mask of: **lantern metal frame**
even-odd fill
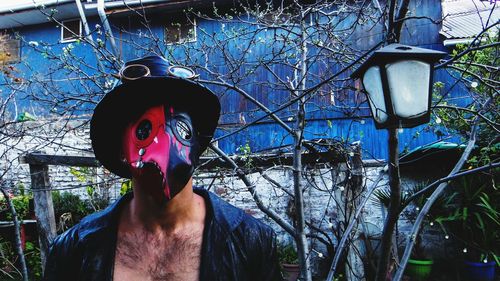
[[[366,89],[364,84],[363,77],[368,69],[373,66],[379,67],[385,106],[387,116],[387,120],[383,122],[378,122],[374,116],[375,125],[377,129],[390,128],[411,128],[426,123],[430,121],[430,109],[431,105],[434,65],[440,59],[446,56],[447,53],[439,51],[394,43],[386,46],[376,51],[351,74],[351,78],[360,78],[364,89]],[[410,60],[421,61],[430,65],[428,92],[428,106],[425,114],[414,117],[405,117],[397,116],[394,112],[393,102],[391,96],[386,65],[397,62]],[[372,108],[372,103],[369,104],[372,116],[375,110],[381,110],[377,108]],[[368,99],[372,97],[365,91]]]

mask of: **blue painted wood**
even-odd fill
[[[322,86],[306,103],[307,116],[306,139],[333,138],[347,142],[360,141],[364,150],[364,158],[387,159],[387,135],[385,130],[375,130],[364,96],[361,92],[343,89],[351,85],[352,81],[341,81],[348,78],[350,72],[344,72],[335,82]],[[180,46],[164,44],[164,26],[170,18],[155,14],[149,17],[151,29],[145,28],[139,19],[131,17],[110,17],[122,61],[153,53],[163,53],[173,64],[189,62],[193,64],[205,64],[205,57],[200,54],[204,43],[216,45],[209,37],[214,34],[220,39],[223,35],[223,31],[248,30],[248,26],[241,23],[230,24],[197,19],[197,42],[185,43],[190,47],[187,53]],[[224,74],[234,70],[241,76],[248,76],[240,81],[239,86],[273,111],[292,99],[291,93],[283,89],[267,87],[261,82],[276,82],[276,78],[264,67],[255,67],[259,61],[268,61],[273,53],[283,48],[288,48],[291,55],[295,50],[292,46],[275,39],[284,31],[265,29],[252,25],[251,30],[260,29],[256,35],[241,35],[228,44],[228,55],[236,60],[243,55],[247,63],[234,69],[225,62],[222,51],[210,53],[209,67]],[[228,153],[238,153],[238,147],[248,143],[254,152],[291,144],[293,140],[287,132],[268,117],[263,122],[232,136],[219,141],[219,146]],[[209,85],[219,96],[223,108],[216,138],[266,115],[258,107],[234,91],[215,86]],[[85,43],[58,43],[61,31],[54,22],[15,30],[28,42],[33,41],[51,44],[50,48],[61,56],[72,45],[71,51],[89,65],[96,66],[96,56]],[[439,26],[428,20],[411,20],[403,27],[401,43],[446,51],[439,36]],[[348,37],[354,48],[368,50],[382,39],[385,30],[382,25],[372,23],[360,28]],[[21,64],[15,65],[28,77],[41,73],[52,67],[57,67],[56,60],[49,60],[41,53],[33,52],[25,44],[22,48],[23,61],[28,62],[31,68],[25,67]],[[409,149],[438,140],[438,136],[421,126],[413,129],[405,129],[400,135],[400,150]],[[434,80],[444,82],[444,95],[460,104],[467,102],[464,98],[467,94],[467,85],[456,83],[456,79],[445,70],[438,70]],[[425,15],[435,20],[441,18],[439,0],[412,1],[410,10],[414,16]],[[308,63],[308,73],[327,76],[334,74],[342,68],[333,57],[328,61],[311,59]],[[79,114],[88,114],[103,95],[90,83],[90,88],[96,91],[90,102],[75,103]],[[293,79],[293,68],[288,64],[269,64],[269,68],[282,80]],[[80,82],[64,82],[53,85],[67,94],[82,92]],[[296,104],[276,113],[293,127]],[[20,112],[31,110],[37,103],[22,96],[17,100]],[[338,19],[338,30],[353,25],[354,15]],[[77,76],[69,68],[54,73],[54,78],[63,79]],[[42,96],[49,97],[51,92],[44,89],[32,88]],[[38,114],[48,114],[53,108],[38,107]],[[308,52],[312,57],[321,51],[310,45]],[[313,76],[307,83],[308,87],[322,79]],[[99,22],[99,18],[89,18],[91,29]],[[288,57],[286,63],[295,64],[299,59],[295,57]],[[251,42],[251,53],[241,49]],[[108,71],[117,72],[110,64],[104,63]],[[147,38],[152,35],[158,38],[159,42],[153,42]],[[104,36],[94,33],[94,39],[104,40]],[[201,71],[201,78],[208,78],[208,74]],[[319,36],[313,39],[321,40],[325,38]],[[85,68],[85,64],[75,66]]]

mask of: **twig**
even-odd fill
[[[414,246],[416,236],[425,217],[434,203],[448,185],[449,183],[445,182],[441,183],[431,195],[425,203],[417,217],[410,233],[401,261],[393,280],[395,281],[399,281],[402,279],[403,273]],[[474,147],[476,141],[476,137],[479,117],[477,115],[472,126],[471,133],[468,143],[461,157],[453,169],[450,173],[450,176],[456,174],[461,168],[468,158]]]
[[[367,192],[365,197],[361,203],[356,211],[355,215],[349,223],[339,243],[327,277],[326,281],[333,281],[334,275],[335,275],[338,263],[346,245],[346,243],[355,224],[356,224],[359,217],[364,207],[368,201],[373,191],[379,187],[378,184],[381,180],[384,174],[383,172],[380,172],[376,180],[371,187]]]
[[[259,209],[267,215],[283,228],[286,231],[292,236],[295,237],[295,232],[294,228],[274,211],[264,206],[262,201],[256,192],[255,187],[249,180],[246,175],[240,167],[229,157],[221,150],[217,147],[210,143],[210,148],[216,153],[220,156],[232,166],[233,166],[237,175],[244,183],[246,185],[248,190],[251,194]]]

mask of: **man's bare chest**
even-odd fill
[[[142,233],[129,233],[119,236],[116,247],[113,279],[116,281],[125,280],[146,280],[157,281],[161,280],[168,281],[172,280],[193,281],[199,280],[199,276],[201,260],[202,238],[202,230],[196,230],[190,233],[182,233],[159,238],[155,236]]]

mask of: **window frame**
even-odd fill
[[[64,38],[64,32],[67,27],[66,27],[65,23],[69,22],[73,22],[78,21],[78,29],[79,27],[78,33],[78,37],[81,37],[82,33],[82,21],[79,19],[73,19],[69,20],[61,21],[61,25],[60,28],[61,30],[60,41],[58,42],[63,43],[67,43],[74,42],[78,40],[78,38],[72,37]]]

